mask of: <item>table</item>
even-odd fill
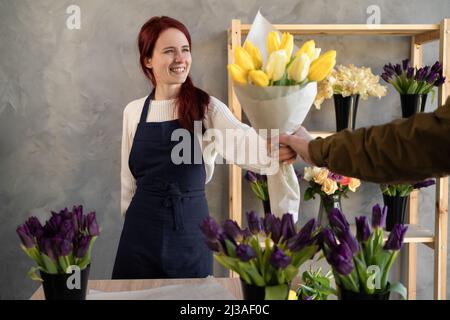
[[[143,290],[170,285],[191,284],[200,284],[204,283],[205,279],[141,279],[137,280],[88,280],[88,288],[90,289],[108,292],[124,291]],[[218,282],[230,292],[234,296],[239,300],[243,300],[240,281],[240,278],[215,278]],[[33,294],[30,299],[33,300],[42,300],[46,299],[41,285]]]

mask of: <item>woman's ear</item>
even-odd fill
[[[145,65],[146,67],[150,69],[152,68],[152,64],[151,60],[153,59],[150,58],[146,58]]]

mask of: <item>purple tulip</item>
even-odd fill
[[[100,232],[99,229],[96,218],[96,213],[94,212],[90,212],[87,216],[87,221],[89,234],[92,236],[98,236]]]
[[[335,236],[332,231],[328,228],[324,228],[320,233],[320,244],[322,248],[325,251],[333,250],[337,250],[338,246],[338,244]]]
[[[295,252],[300,250],[309,245],[313,243],[314,239],[312,239],[312,233],[316,228],[316,223],[315,219],[312,219],[307,222],[297,234],[290,238],[287,242],[287,248],[292,251]]]
[[[389,75],[388,75],[385,73],[384,72],[381,76],[382,79],[388,83],[389,83],[390,79]]]
[[[269,261],[272,266],[277,269],[283,269],[287,267],[290,263],[292,259],[291,257],[287,255],[280,249],[276,246],[275,246],[274,250],[271,255]]]
[[[408,59],[404,59],[406,60],[402,60],[402,66],[404,71],[406,71],[408,69],[410,62],[410,60]]]
[[[74,248],[74,253],[75,257],[80,258],[86,257],[85,256],[89,247],[90,241],[92,237],[89,235],[82,235],[76,242]]]
[[[55,261],[57,260],[57,256],[54,250],[53,241],[53,239],[51,238],[44,238],[44,237],[39,240],[39,247],[40,251],[48,256],[51,260]]]
[[[435,180],[433,179],[428,179],[421,182],[414,184],[413,187],[414,189],[418,189],[428,187],[435,184]]]
[[[430,72],[430,73],[425,80],[426,80],[427,83],[432,84],[436,81],[439,76],[439,74],[434,72]]]
[[[60,225],[57,235],[62,238],[66,239],[72,242],[76,234],[76,232],[73,227],[73,223],[71,218],[70,220],[63,220]]]
[[[55,236],[59,231],[62,220],[63,220],[61,215],[54,212],[52,212],[52,216],[46,223],[44,227],[44,232],[46,237],[51,238]]]
[[[400,64],[396,64],[394,67],[396,74],[400,76],[402,73],[402,68]]]
[[[206,238],[205,243],[210,250],[217,252],[225,252],[224,248],[219,240],[215,239],[207,239]]]
[[[393,65],[390,63],[386,64],[383,68],[383,70],[387,73],[391,75],[394,73],[395,73],[395,69]]]
[[[16,230],[16,231],[20,238],[23,245],[27,248],[32,248],[36,246],[35,238],[34,237],[31,233],[31,231],[27,224],[22,224],[24,225],[20,225]]]
[[[53,246],[54,252],[57,257],[61,256],[65,256],[69,255],[72,251],[73,247],[72,245],[72,241],[70,241],[66,239],[57,237],[53,239]]]
[[[288,213],[287,213],[282,216],[281,225],[281,233],[284,240],[288,240],[296,234],[296,232],[292,214]]]
[[[255,235],[260,233],[262,229],[261,219],[258,216],[255,211],[249,211],[251,212],[246,212],[247,220],[250,232]]]
[[[440,78],[439,78],[435,81],[434,86],[438,87],[445,83],[446,77],[444,77],[441,75],[440,74]]]
[[[354,268],[352,259],[353,255],[351,250],[347,244],[348,243],[342,242],[344,243],[339,244],[338,249],[329,251],[326,255],[327,260],[333,268],[335,270],[340,274],[347,275],[352,272],[353,268]]]
[[[355,220],[356,220],[357,236],[358,241],[363,242],[367,241],[370,236],[371,232],[369,222],[366,216],[362,216],[360,217],[356,217]]]
[[[414,71],[415,71],[414,67],[409,67],[407,70],[407,77],[408,79],[412,79],[414,76]]]
[[[416,73],[415,80],[418,81],[423,81],[426,75],[427,71],[424,66],[423,68],[419,68],[417,72]]]
[[[248,245],[244,244],[241,244],[237,246],[236,250],[236,254],[239,259],[244,262],[246,262],[256,257],[256,253],[252,247]]]
[[[344,243],[348,246],[354,256],[359,250],[359,245],[357,240],[351,232],[350,229],[346,229],[348,230],[341,232],[338,236],[339,241],[341,245]]]
[[[431,68],[430,72],[432,72],[441,73],[443,69],[443,68],[442,64],[438,61],[436,61]]]
[[[267,237],[270,233],[272,239],[274,243],[278,243],[281,237],[281,220],[273,215],[272,213],[266,213],[264,220],[264,227]]]
[[[204,219],[200,225],[200,228],[204,235],[210,240],[215,240],[219,238],[219,234],[221,233],[221,228],[214,218],[210,216],[208,216],[208,217]]]
[[[245,179],[250,182],[252,183],[256,183],[258,180],[257,176],[256,175],[256,174],[251,171],[247,171],[245,175]]]
[[[43,235],[44,231],[43,227],[37,217],[32,216],[27,220],[26,224],[29,229],[31,235],[37,238],[39,238]]]
[[[395,224],[383,248],[385,250],[394,250],[396,251],[401,249],[407,229],[407,226],[406,226],[399,224]]]
[[[384,228],[386,221],[387,210],[387,206],[384,206],[382,210],[378,203],[377,205],[373,206],[372,213],[372,226],[374,229],[379,228]]]
[[[81,231],[83,223],[83,218],[82,220],[83,214],[83,209],[82,205],[78,205],[80,206],[73,206],[72,213],[73,213],[72,218],[73,225],[76,232]]]
[[[339,232],[343,232],[349,229],[349,224],[342,212],[338,209],[337,208],[333,208],[330,213],[329,218],[329,222],[333,230],[337,230]]]
[[[234,221],[230,219],[227,219],[224,224],[223,228],[226,235],[229,239],[235,242],[241,242],[243,239],[243,232],[240,228],[238,224]]]

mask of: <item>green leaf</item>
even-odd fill
[[[92,237],[89,244],[89,247],[86,254],[82,259],[78,265],[79,266],[81,270],[85,269],[87,266],[91,261],[91,253],[93,245],[97,237],[95,236],[96,237]]]
[[[237,260],[236,258],[232,258],[221,254],[215,254],[214,257],[218,263],[219,263],[222,265],[226,268],[231,270],[237,272],[237,267],[236,262],[237,264]]]
[[[20,246],[25,253],[38,264],[38,266],[42,267],[44,266],[42,260],[40,256],[40,253],[37,247],[30,248],[26,248],[22,243]]]
[[[250,262],[245,262],[239,261],[238,263],[237,261],[238,269],[242,271],[241,272],[240,274],[244,273],[249,277],[245,277],[250,280],[250,284],[253,284],[257,286],[264,286],[265,284],[264,278],[260,275],[255,265]]]
[[[397,283],[391,284],[389,289],[391,293],[392,292],[399,294],[402,299],[405,300],[407,299],[407,289],[402,283],[398,282]]]
[[[291,282],[297,275],[299,271],[299,268],[294,266],[291,264],[287,266],[287,267],[284,271],[285,277],[287,282]]]
[[[288,296],[289,288],[287,284],[279,284],[281,285],[273,286],[266,286],[265,289],[265,300],[286,300],[287,296]]]
[[[304,248],[296,252],[292,252],[292,260],[291,264],[296,267],[300,267],[303,263],[312,258],[318,250],[319,247],[316,245],[312,245]]]
[[[28,275],[32,280],[36,281],[43,282],[43,279],[37,274],[37,270],[39,270],[39,268],[33,267],[31,267],[27,274],[28,274]]]
[[[58,272],[58,266],[57,262],[52,260],[49,256],[44,253],[41,252],[41,258],[43,262],[44,267],[42,270],[47,273],[52,274],[57,274]]]
[[[230,240],[226,239],[225,238],[225,243],[228,255],[231,257],[235,258],[236,256],[236,246]]]

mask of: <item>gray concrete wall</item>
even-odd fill
[[[369,5],[378,5],[381,10],[381,23],[438,23],[445,17],[450,17],[450,0],[380,1],[321,0],[311,1],[231,0],[227,1],[187,0],[181,1],[131,0],[75,0],[71,1],[51,0],[0,0],[0,271],[0,299],[27,299],[38,286],[25,275],[32,263],[19,248],[19,240],[14,230],[32,213],[45,220],[50,211],[82,203],[87,210],[96,210],[103,232],[95,244],[91,274],[92,279],[109,279],[123,222],[119,215],[121,125],[123,108],[129,101],[148,94],[148,85],[139,68],[136,44],[136,36],[142,24],[152,15],[169,15],[182,21],[190,30],[193,40],[193,63],[192,74],[196,85],[227,103],[226,65],[227,61],[226,32],[233,18],[241,19],[243,23],[251,23],[258,9],[273,23],[366,23],[368,16],[366,10]],[[409,55],[409,40],[401,37],[316,37],[316,43],[325,50],[335,48],[338,52],[338,63],[370,66],[378,74],[385,63],[398,61]],[[387,97],[381,100],[371,99],[362,102],[358,111],[357,127],[384,123],[400,116],[399,101],[396,92],[389,88]],[[228,167],[216,166],[214,179],[206,186],[211,215],[224,220],[228,211]],[[350,216],[370,213],[372,205],[382,201],[377,185],[365,182],[358,193],[343,201],[344,212]],[[433,290],[433,255],[430,249],[420,245],[417,286],[419,300],[431,298]],[[304,125],[311,130],[334,130],[334,111],[330,102],[326,102],[320,111],[312,109]],[[434,211],[434,188],[421,193],[421,223],[433,227]],[[73,3],[81,8],[81,30],[69,30],[66,26],[66,8]],[[263,209],[244,182],[243,188],[244,210]],[[318,200],[301,204],[301,223],[318,212]],[[428,45],[425,51],[424,63],[432,63],[437,57],[437,45]],[[224,270],[217,266],[216,276],[224,275]],[[429,102],[428,111],[437,107]],[[303,170],[299,162],[296,169]],[[309,37],[299,37],[298,42]]]

